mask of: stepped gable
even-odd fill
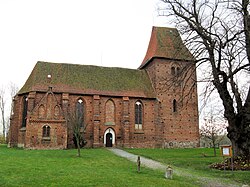
[[[100,95],[121,96],[137,97],[148,98],[154,98],[156,97],[149,78],[145,70],[130,69],[113,67],[104,67],[88,65],[69,64],[61,63],[57,63],[43,62],[39,61],[35,66],[29,77],[24,85],[21,89],[18,94],[22,94],[27,93],[31,91],[42,92],[46,92],[49,86],[52,87],[53,92],[64,92],[74,94]],[[51,74],[51,79],[49,82],[47,76]]]
[[[153,27],[152,30],[151,36],[148,47],[147,52],[143,61],[139,68],[140,69],[141,69],[147,65],[153,58],[163,58],[175,60],[193,61],[194,59],[193,55],[190,52],[183,43],[181,38],[176,28],[158,27]]]

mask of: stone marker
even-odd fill
[[[170,179],[172,179],[173,175],[173,170],[169,165],[166,169],[165,176],[165,178]]]

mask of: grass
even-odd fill
[[[216,162],[222,162],[223,158],[220,155],[219,150],[217,150],[217,155],[215,158],[213,155],[213,149],[196,148],[198,149],[126,149],[126,151],[139,155],[159,161],[166,164],[166,165],[170,165],[179,169],[180,170],[185,171],[191,174],[194,174],[201,177],[205,177],[214,178],[219,180],[226,179],[230,182],[238,182],[244,184],[250,184],[250,171],[222,171],[209,168],[209,165]]]
[[[6,148],[6,145],[0,145],[0,186],[79,186],[156,186],[169,186],[174,187],[183,186],[188,187],[197,186],[195,182],[187,178],[177,176],[172,180],[168,180],[164,178],[164,174],[160,171],[143,168],[140,173],[136,173],[136,164],[128,161],[113,154],[109,151],[105,149],[85,149],[81,150],[82,157],[76,158],[77,150],[21,150],[23,149]]]

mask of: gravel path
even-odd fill
[[[141,165],[148,167],[152,169],[156,169],[165,170],[166,168],[166,166],[159,162],[149,159],[142,157],[140,157]],[[132,154],[120,149],[116,149],[112,148],[113,149],[108,149],[117,155],[125,158],[133,162],[137,162],[138,156],[139,155],[136,155]]]
[[[202,187],[242,187],[242,184],[232,183],[232,182],[225,179],[213,178],[204,177],[196,176],[192,173],[191,175],[187,170],[175,167],[173,168],[174,172],[174,175],[177,175],[192,178],[200,183]],[[152,169],[157,169],[161,170],[165,172],[167,166],[157,161],[156,161],[143,157],[140,156],[141,165]],[[123,150],[114,148],[111,148],[107,150],[109,150],[115,154],[119,156],[123,157],[133,162],[137,162],[138,156],[127,152]]]

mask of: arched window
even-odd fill
[[[181,70],[180,67],[178,67],[172,66],[171,69],[171,75],[174,76],[179,76],[181,74]]]
[[[177,112],[177,102],[174,98],[173,103],[173,112]]]
[[[173,75],[174,77],[175,73],[175,67],[171,67],[171,75]]]
[[[60,113],[60,109],[58,105],[56,105],[54,109],[54,118],[57,119],[59,118]]]
[[[142,116],[143,118],[142,113],[143,113],[142,104],[140,101],[137,101],[135,104],[135,129],[138,130],[142,130]]]
[[[84,122],[84,104],[82,99],[78,99],[77,103],[76,104],[76,117],[79,123],[80,127],[82,127]]]
[[[26,127],[27,114],[28,104],[28,99],[25,95],[23,98],[23,106],[22,121],[22,127]]]
[[[178,66],[176,69],[176,74],[177,76],[180,75],[180,68]]]
[[[43,127],[43,135],[42,133],[43,137],[50,137],[50,126],[46,125],[44,126]]]
[[[105,124],[108,125],[115,125],[115,105],[113,101],[112,100],[108,100],[106,103],[105,108],[105,115],[106,113],[105,120]]]

